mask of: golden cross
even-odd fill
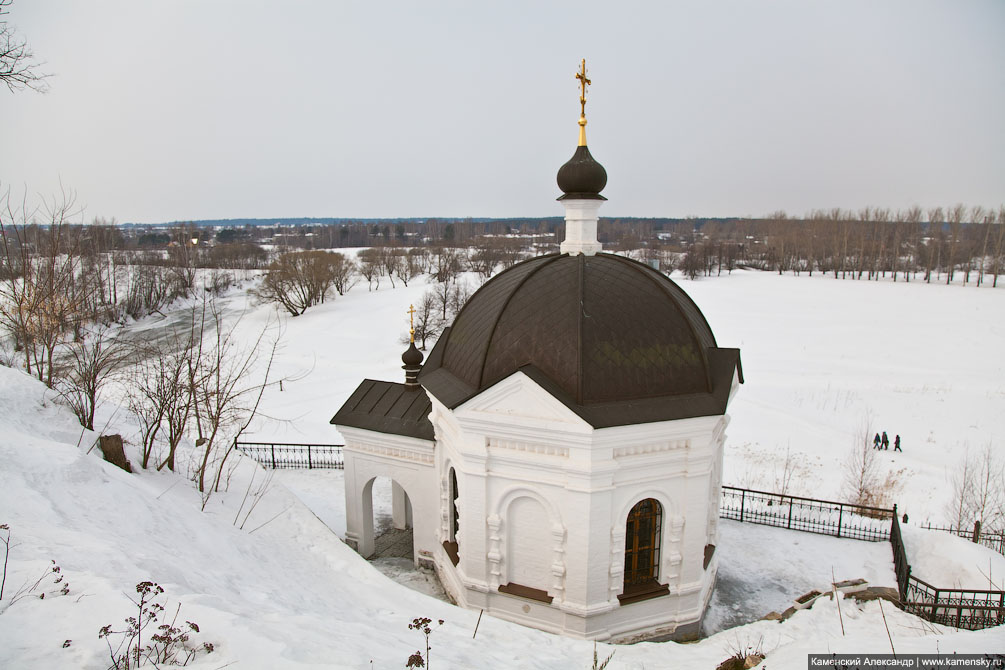
[[[410,327],[409,331],[410,335],[410,342],[414,344],[414,335],[415,331],[414,326],[414,315],[415,311],[414,307],[411,303],[408,311],[410,316]]]
[[[581,105],[581,116],[585,117],[586,89],[588,85],[591,85],[591,80],[587,78],[586,74],[587,74],[585,63],[585,59],[582,59],[581,64],[581,70],[574,76],[580,81],[581,93],[580,99]]]

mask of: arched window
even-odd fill
[[[443,542],[443,546],[449,558],[455,567],[459,562],[459,546],[457,540],[457,534],[459,530],[459,513],[457,508],[458,492],[457,480],[455,471],[452,467],[449,471],[448,490],[449,499],[448,516],[450,520],[449,533],[449,537]]]
[[[450,472],[450,478],[452,517],[452,525],[451,534],[452,538],[456,543],[459,527],[459,513],[457,508],[458,490],[456,474],[455,470],[451,467]]]
[[[648,498],[637,503],[628,514],[626,525],[624,581],[624,592],[619,598],[623,604],[661,595],[668,591],[668,586],[659,584],[659,560],[662,523],[662,507],[656,499]]]

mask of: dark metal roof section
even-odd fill
[[[419,387],[410,388],[403,384],[365,379],[332,418],[330,423],[432,441],[434,437],[433,427],[428,418],[432,408],[431,401],[425,392]]]
[[[614,254],[545,256],[521,263],[491,279],[473,296],[432,351],[418,379],[423,387],[451,409],[521,369],[596,428],[724,413],[734,371],[739,369],[739,350],[718,348],[705,318],[684,291],[667,277],[643,264]]]
[[[585,144],[577,147],[573,157],[560,168],[557,175],[558,186],[565,193],[557,200],[574,199],[592,199],[607,200],[599,194],[607,184],[607,174],[605,168],[594,159]]]

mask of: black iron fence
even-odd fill
[[[982,545],[995,551],[1001,554],[1005,554],[1005,533],[990,531],[984,531],[981,527],[979,522],[976,522],[974,528],[940,527],[927,524],[922,526],[922,528],[950,533]]]
[[[267,468],[278,469],[344,469],[344,462],[342,450],[344,445],[328,444],[282,443],[246,442],[235,440],[235,448]]]
[[[890,539],[893,551],[901,608],[924,619],[937,623],[970,630],[987,628],[1005,623],[1005,591],[939,588],[912,575],[901,535],[899,520],[894,516],[891,525]]]
[[[729,519],[821,534],[870,541],[880,541],[890,539],[890,519],[896,516],[896,506],[892,509],[877,508],[847,503],[814,499],[727,486],[723,486],[720,507],[720,517]]]
[[[911,576],[911,567],[906,556],[906,552],[901,533],[899,519],[894,515],[891,524],[890,539],[893,555],[895,572],[898,583],[898,591],[900,600],[904,602]]]

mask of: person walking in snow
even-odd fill
[[[882,442],[882,447],[885,451],[889,449],[889,440],[886,431],[882,431],[882,437],[881,444]]]
[[[880,449],[881,438],[880,437],[879,433],[876,433],[874,439],[874,448],[876,449]]]
[[[901,440],[899,435],[898,433],[895,437],[894,444],[894,451],[899,451],[903,453],[900,444],[901,446]]]

